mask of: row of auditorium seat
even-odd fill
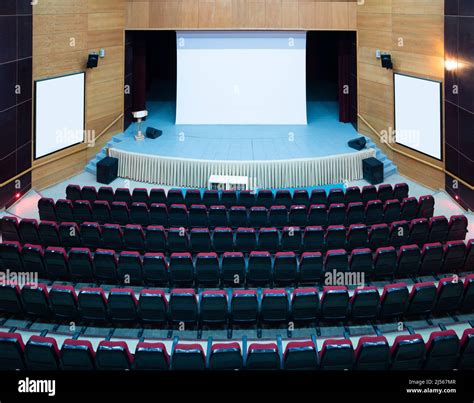
[[[313,287],[290,289],[267,288],[263,289],[250,289],[202,290],[198,293],[193,289],[171,289],[168,295],[163,289],[142,289],[137,296],[132,288],[111,288],[106,295],[102,287],[82,287],[76,290],[72,285],[54,285],[49,288],[44,284],[26,284],[21,289],[16,285],[0,285],[0,311],[22,316],[29,315],[66,320],[82,319],[88,321],[146,323],[194,324],[214,325],[264,323],[284,323],[289,321],[342,320],[356,321],[381,320],[390,320],[413,315],[426,315],[460,311],[471,312],[474,308],[474,273],[464,279],[453,276],[441,279],[438,283],[432,282],[413,283],[409,286],[405,283],[386,284],[382,289],[375,286],[361,287],[351,291],[345,286],[324,286],[322,292]]]
[[[12,332],[0,332],[0,369],[35,370],[196,370],[349,370],[435,370],[474,369],[474,328],[466,328],[460,339],[454,330],[435,331],[430,334],[426,344],[421,334],[403,334],[396,337],[391,346],[385,336],[366,336],[359,338],[355,351],[351,339],[326,339],[321,341],[314,339],[277,339],[260,341],[243,339],[222,341],[212,340],[207,342],[177,339],[171,344],[161,340],[146,340],[138,342],[133,355],[126,341],[120,340],[101,340],[95,350],[90,340],[86,337],[66,339],[61,343],[53,337],[33,335],[29,337],[25,346],[21,334]]]
[[[243,227],[234,230],[229,227],[218,227],[212,230],[205,228],[193,228],[189,230],[175,227],[167,229],[161,226],[151,226],[143,227],[137,224],[129,224],[123,227],[116,224],[103,224],[88,222],[78,225],[72,222],[64,222],[58,225],[53,222],[43,221],[38,224],[35,219],[23,219],[19,223],[15,217],[2,217],[3,240],[47,246],[106,248],[117,250],[129,250],[153,252],[207,252],[214,251],[221,252],[233,250],[247,252],[254,250],[285,251],[316,251],[343,248],[347,250],[364,247],[374,250],[380,247],[413,244],[422,245],[427,243],[465,240],[468,222],[464,215],[451,216],[449,221],[443,216],[415,219],[411,221],[398,221],[391,224],[376,224],[369,226],[362,224],[353,224],[348,227],[338,225],[330,226],[325,229],[319,226],[297,227],[285,227],[280,230],[274,227],[259,228]]]
[[[471,239],[467,245],[461,241],[450,241],[443,246],[439,243],[425,244],[422,249],[415,245],[404,245],[398,251],[393,247],[378,248],[374,253],[368,248],[355,249],[349,254],[343,249],[328,250],[324,255],[320,252],[305,252],[300,255],[290,252],[279,252],[274,255],[267,251],[252,251],[247,257],[241,252],[225,252],[220,256],[214,252],[202,252],[197,254],[195,258],[189,253],[172,253],[168,259],[161,253],[146,253],[142,255],[136,251],[123,251],[119,254],[112,250],[98,248],[93,254],[88,248],[73,248],[67,253],[63,247],[47,247],[44,251],[41,246],[27,244],[22,247],[19,243],[10,241],[0,244],[0,269],[16,272],[38,273],[43,278],[74,280],[94,280],[109,283],[148,284],[198,286],[202,285],[215,286],[230,284],[234,286],[280,284],[307,284],[322,282],[326,275],[332,271],[358,273],[364,276],[364,282],[372,279],[414,277],[441,273],[466,272],[474,269],[474,243]]]
[[[358,186],[349,187],[345,189],[337,188],[330,189],[328,193],[323,189],[314,189],[309,193],[304,189],[298,189],[293,191],[281,189],[274,191],[270,190],[246,191],[224,190],[225,191],[191,189],[171,189],[166,193],[163,189],[157,188],[151,189],[149,193],[146,188],[136,188],[131,191],[127,188],[118,188],[114,191],[111,187],[104,186],[97,189],[92,186],[69,185],[66,189],[66,199],[71,200],[87,200],[91,202],[96,200],[117,201],[125,202],[129,205],[134,202],[140,202],[148,204],[157,203],[163,203],[167,205],[176,204],[184,204],[189,207],[193,204],[203,204],[207,206],[222,204],[227,207],[235,205],[241,205],[249,208],[253,206],[264,206],[268,208],[273,205],[284,205],[288,207],[293,204],[299,204],[308,206],[312,204],[323,204],[361,202],[366,203],[371,200],[380,200],[384,202],[391,199],[397,199],[401,202],[405,198],[409,196],[409,186],[405,183],[400,183],[393,186],[389,184],[379,185],[378,189],[373,185],[364,186],[361,190]]]
[[[419,201],[415,198],[406,198],[401,202],[397,200],[389,200],[385,202],[378,200],[369,201],[365,206],[361,203],[339,204],[330,204],[328,208],[322,204],[313,204],[308,207],[303,205],[291,205],[288,210],[286,206],[273,206],[268,209],[262,206],[256,206],[248,208],[241,206],[232,206],[228,208],[222,205],[213,205],[208,208],[204,205],[194,204],[188,208],[183,204],[173,204],[169,206],[155,203],[149,207],[144,203],[136,202],[129,206],[124,202],[95,201],[91,203],[84,200],[73,201],[60,199],[54,203],[53,199],[41,198],[38,202],[39,215],[42,220],[83,222],[94,221],[105,223],[155,225],[189,227],[213,227],[226,226],[237,227],[246,226],[263,227],[269,225],[277,227],[282,227],[286,225],[304,226],[311,225],[348,225],[357,223],[374,224],[384,222],[388,223],[402,219],[410,220],[417,217],[429,218],[433,216],[434,208],[434,200],[432,195],[420,197]]]

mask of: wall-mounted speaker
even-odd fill
[[[371,184],[373,185],[378,184],[383,182],[384,178],[384,167],[383,163],[379,160],[375,158],[371,157],[372,158],[362,159],[363,167],[363,178]]]
[[[87,68],[94,68],[98,67],[99,54],[89,54],[88,57]]]
[[[388,69],[393,69],[393,65],[392,61],[391,56],[390,54],[383,54],[382,53],[381,58],[382,67]]]
[[[156,129],[151,127],[147,127],[146,132],[146,137],[148,138],[155,139],[161,136],[163,132],[161,131],[163,130]]]
[[[366,138],[364,137],[360,137],[349,141],[348,144],[348,146],[359,151],[365,148],[366,144]]]

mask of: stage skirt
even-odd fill
[[[170,186],[205,188],[211,175],[224,175],[247,176],[252,188],[273,188],[304,187],[331,184],[362,179],[363,175],[362,164],[363,159],[375,156],[375,149],[368,149],[357,152],[324,157],[282,160],[236,160],[228,161],[191,159],[142,154],[112,148],[108,150],[111,156],[119,159],[119,176],[127,179]]]

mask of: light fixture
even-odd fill
[[[453,71],[457,69],[458,67],[458,62],[455,60],[453,59],[449,59],[445,61],[445,67],[447,71]]]

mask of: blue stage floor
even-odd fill
[[[138,143],[133,139],[138,127],[133,123],[124,134],[122,142],[114,144],[114,148],[145,154],[181,158],[212,160],[279,160],[321,157],[356,152],[347,146],[347,142],[358,135],[351,124],[340,123],[338,117],[338,106],[336,102],[308,102],[308,125],[283,126],[279,125],[175,125],[175,102],[147,102],[149,116],[142,126],[143,131],[149,126],[163,130],[163,136],[154,140],[148,139]]]

